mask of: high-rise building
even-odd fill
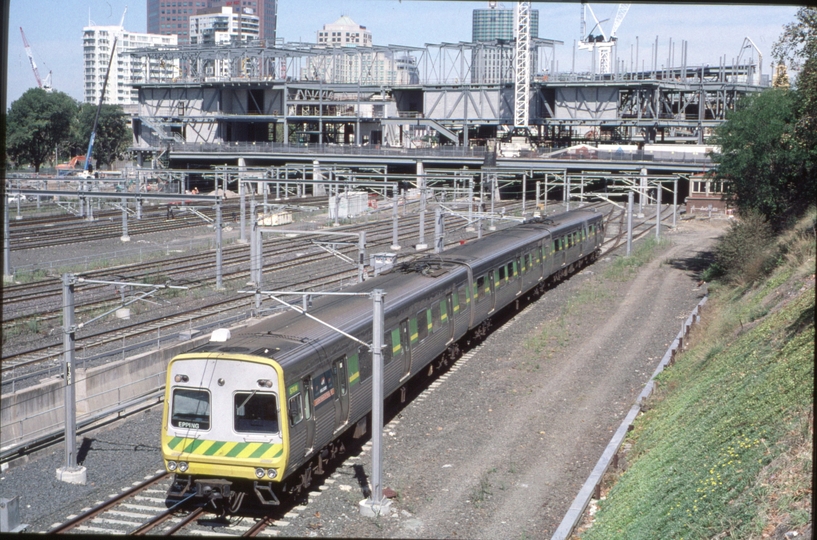
[[[108,76],[107,86],[105,90],[104,103],[121,105],[127,110],[138,104],[138,91],[130,86],[133,82],[150,79],[159,82],[169,82],[179,75],[179,62],[165,62],[155,58],[133,57],[127,51],[147,48],[157,46],[177,46],[177,39],[176,35],[159,35],[130,32],[119,26],[88,26],[83,28],[84,88],[84,102],[97,104],[101,95],[112,48],[116,39],[112,68]]]
[[[180,44],[190,43],[189,29],[190,29],[189,19],[201,11],[212,10],[213,8],[230,7],[243,12],[249,9],[259,18],[259,39],[274,42],[276,37],[277,15],[277,0],[147,0],[147,29],[149,33],[168,35],[177,35]]]
[[[479,45],[472,51],[471,79],[473,83],[485,83],[492,84],[514,82],[513,68],[515,13],[514,9],[496,9],[495,4],[491,3],[492,7],[488,9],[477,9],[473,10],[472,27],[472,41]],[[538,30],[539,14],[538,10],[530,10],[530,38],[538,38]],[[532,54],[532,67],[535,72],[536,55]]]
[[[197,14],[190,17],[189,21],[190,27],[189,36],[190,44],[228,44],[235,41],[245,41],[259,39],[259,18],[250,12],[240,11],[231,7],[221,7],[201,11]]]
[[[196,15],[190,17],[190,28],[189,37],[191,45],[221,45],[258,39],[259,33],[259,18],[251,13],[251,9],[241,10],[231,7],[221,7],[201,11]],[[197,67],[198,71],[210,76],[218,77],[251,76],[257,73],[257,60],[253,60],[236,65],[229,59],[201,59]]]
[[[514,39],[515,14],[513,9],[501,9],[491,8],[489,9],[476,9],[473,11],[472,24],[472,41],[477,42],[481,41],[502,40],[510,41]],[[530,35],[532,39],[538,37],[538,30],[539,14],[538,10],[531,10],[531,22]]]

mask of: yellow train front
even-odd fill
[[[281,368],[275,361],[260,356],[203,352],[176,356],[168,367],[162,439],[162,449],[166,470],[175,473],[175,480],[168,495],[172,497],[196,496],[225,503],[228,508],[237,509],[245,493],[254,491],[261,501],[271,505],[278,502],[272,489],[283,476],[288,458],[287,423],[280,420],[286,413],[282,401],[283,376]]]

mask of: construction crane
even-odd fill
[[[515,37],[514,66],[514,124],[508,141],[501,141],[499,147],[499,153],[504,157],[518,157],[522,151],[532,150],[529,126],[530,74],[530,54],[531,2],[517,2],[514,15],[515,23],[514,31]]]
[[[50,70],[45,82],[42,81],[29,44],[21,26],[20,29],[25,50],[29,60],[36,80],[39,88],[43,89],[47,92],[52,92],[51,83],[51,74]]]
[[[594,54],[597,49],[598,55],[597,73],[606,74],[612,73],[612,50],[614,45],[617,40],[616,33],[624,19],[630,7],[630,4],[619,4],[609,36],[605,34],[601,24],[610,18],[599,21],[590,5],[582,3],[581,28],[582,39],[578,43],[579,50],[586,50],[590,51]],[[589,10],[591,15],[596,23],[589,33],[586,30],[586,11]],[[594,35],[593,31],[598,27],[600,35]]]
[[[91,178],[91,174],[89,169],[92,151],[94,145],[99,116],[101,108],[102,107],[111,66],[113,62],[117,39],[115,36],[112,46],[111,53],[107,67],[102,89],[100,96],[88,147],[85,159],[84,168],[82,172],[78,176],[85,179]]]

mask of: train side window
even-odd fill
[[[372,365],[372,358],[370,350],[366,347],[359,348],[358,358],[360,374],[359,381],[367,381],[372,375],[373,366]]]
[[[392,358],[400,358],[402,355],[404,350],[401,338],[401,332],[399,326],[391,331],[391,342]]]
[[[502,286],[507,280],[507,267],[504,265],[498,269],[497,274],[497,279],[499,286]]]
[[[300,392],[290,397],[288,407],[290,427],[299,424],[303,420],[304,414],[302,406],[302,394]]]
[[[360,376],[359,358],[357,353],[353,353],[347,357],[347,367],[349,383],[350,387],[354,386],[359,383],[361,379]]]
[[[448,324],[448,304],[447,299],[443,299],[440,303],[440,318],[441,324],[446,325]]]
[[[468,291],[466,285],[463,285],[459,287],[458,286],[459,305],[465,308],[469,303]]]
[[[279,432],[276,394],[269,393],[260,393],[254,392],[235,392],[234,397],[234,428],[236,432],[271,433]]]
[[[427,310],[423,309],[417,313],[417,329],[418,341],[422,341],[428,336]]]
[[[530,253],[528,253],[527,256],[527,263],[528,269],[531,269],[533,266],[533,255]]]
[[[499,270],[494,270],[494,280],[495,286],[497,289],[501,288],[502,284],[503,284],[499,276]]]
[[[460,309],[459,296],[458,292],[459,288],[455,287],[452,295],[452,317],[459,313]]]
[[[345,357],[342,356],[333,363],[332,371],[333,369],[333,376],[337,386],[340,390],[340,396],[334,394],[336,399],[341,396],[346,396],[348,389],[347,385],[348,383],[346,372],[344,365]]]
[[[383,341],[383,346],[381,350],[382,358],[384,366],[390,363],[392,359],[393,355],[392,332],[387,330],[384,334]]]
[[[434,333],[440,330],[441,324],[441,318],[440,301],[437,301],[432,304],[431,311],[431,317],[432,315],[430,333]]]
[[[319,376],[312,380],[313,386],[313,391],[314,407],[317,409],[322,404],[329,401],[335,392],[332,377],[332,370],[328,369]]]
[[[304,416],[307,420],[311,419],[312,415],[312,408],[313,404],[312,397],[313,396],[312,389],[312,381],[311,377],[307,377],[303,380],[304,400]]]
[[[409,325],[410,341],[412,345],[416,344],[418,342],[419,336],[418,326],[416,317],[409,318]]]
[[[175,388],[172,396],[171,423],[174,427],[182,428],[206,430],[210,430],[210,395],[208,391],[195,389]]]
[[[483,292],[485,285],[487,281],[485,276],[481,276],[477,278],[475,289],[475,302],[480,303],[484,299],[485,295]]]

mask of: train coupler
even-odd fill
[[[168,489],[166,496],[168,498],[181,498],[190,490],[192,483],[192,476],[182,477],[179,475],[175,475]]]
[[[253,489],[259,501],[263,505],[280,505],[280,501],[272,490],[272,486],[270,483],[266,483],[259,485],[259,481],[254,481]]]

